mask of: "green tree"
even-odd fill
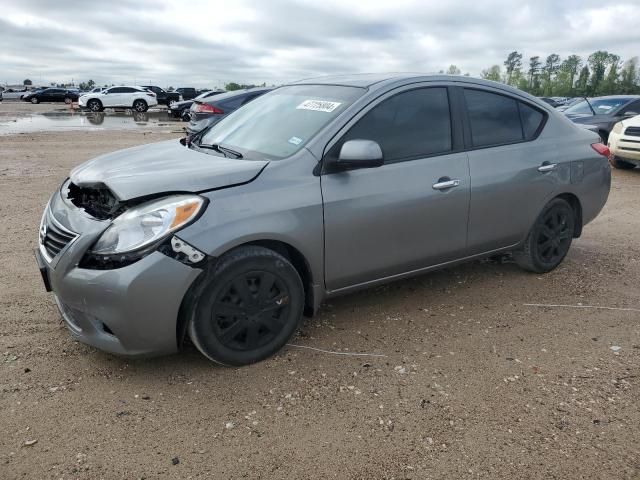
[[[90,79],[89,81],[85,82],[81,82],[78,87],[79,87],[80,90],[84,91],[93,89],[95,87],[95,83],[94,81]]]
[[[456,66],[452,64],[452,65],[449,66],[446,73],[449,75],[461,75],[461,70]]]
[[[504,63],[506,71],[506,84],[512,85],[514,74],[519,73],[522,66],[522,54],[516,51],[512,51],[508,56]]]
[[[609,94],[613,94],[618,93],[618,81],[620,65],[620,56],[613,54],[609,54],[608,65],[609,63],[609,69],[606,77],[603,83],[599,93],[604,95]]]
[[[552,82],[553,76],[557,73],[560,63],[560,56],[554,53],[549,55],[546,59],[545,65],[543,69],[545,80],[543,91],[544,95],[553,95],[553,86]]]
[[[23,81],[23,85],[26,86],[32,86],[33,83],[32,82],[30,79],[26,79]]]
[[[559,71],[561,74],[564,81],[561,86],[562,92],[558,92],[559,95],[571,96],[573,93],[575,80],[582,63],[581,57],[577,55],[571,55],[564,60],[560,66]]]
[[[501,70],[499,65],[494,65],[487,69],[482,71],[481,74],[481,78],[492,81],[499,82],[501,81]]]
[[[580,72],[578,79],[575,86],[575,93],[580,96],[589,96],[589,87],[590,71],[588,66],[584,65]]]
[[[528,74],[529,78],[529,92],[537,95],[539,88],[539,78],[541,67],[540,56],[534,56],[530,57]]]
[[[619,83],[620,93],[629,94],[638,93],[640,89],[637,84],[638,80],[638,57],[633,57],[625,62],[620,74],[620,85]]]
[[[610,54],[606,51],[597,51],[588,56],[588,61],[591,71],[591,78],[589,90],[589,95],[595,95],[599,90],[604,79],[606,70],[609,63]]]

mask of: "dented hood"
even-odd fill
[[[80,187],[107,186],[121,201],[166,192],[200,192],[206,190],[217,189],[249,182],[257,177],[269,162],[226,158],[195,151],[181,145],[178,139],[131,148],[99,156],[82,164],[71,171],[70,178],[73,183]]]

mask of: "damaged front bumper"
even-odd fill
[[[60,192],[55,193],[46,209],[40,233],[39,248],[36,252],[37,261],[47,288],[52,291],[61,314],[72,336],[83,342],[105,351],[121,355],[144,356],[172,353],[178,351],[178,319],[181,303],[190,286],[202,271],[191,259],[202,263],[197,251],[176,237],[172,237],[175,254],[174,258],[158,251],[154,251],[138,261],[120,268],[102,269],[80,268],[81,261],[88,249],[108,226],[110,222],[96,220],[63,198]]]

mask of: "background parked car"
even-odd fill
[[[210,99],[206,99],[194,101],[190,109],[190,115],[191,119],[185,130],[190,134],[195,134],[216,123],[227,115],[256,98],[272,90],[272,88],[257,87],[257,88],[227,92],[216,96]]]
[[[111,87],[99,93],[88,94],[80,97],[79,102],[80,108],[86,108],[94,112],[99,112],[104,110],[104,108],[130,108],[135,111],[140,112],[145,112],[150,107],[158,105],[156,94],[140,87],[132,86],[118,86]]]
[[[585,99],[564,111],[564,114],[575,123],[597,126],[598,132],[605,143],[606,143],[611,130],[616,123],[626,118],[632,117],[640,114],[640,95],[614,95]]]
[[[94,88],[88,91],[82,92],[82,94],[97,93],[98,93],[104,90],[109,87],[94,87]]]
[[[29,90],[25,89],[23,89],[19,90],[15,89],[8,88],[3,91],[3,98],[6,100],[18,100],[22,99],[22,97],[30,92]]]
[[[156,94],[158,104],[165,105],[169,107],[171,103],[178,102],[182,100],[180,93],[176,92],[168,92],[158,86],[144,86],[143,84],[142,88],[146,89]]]
[[[640,165],[640,115],[623,120],[615,124],[609,135],[608,144],[611,154],[610,159],[613,166],[619,169],[632,169]]]
[[[212,96],[221,94],[226,92],[223,89],[218,91],[207,91],[201,94],[194,99],[190,100],[186,100],[175,102],[169,107],[168,112],[169,116],[177,118],[183,118],[183,120],[188,121],[190,120],[189,110],[193,103],[198,100],[203,100]]]
[[[555,100],[549,97],[537,97],[541,100],[555,108],[559,106],[561,105]]]
[[[563,104],[556,107],[556,110],[560,112],[564,112],[565,111],[569,108],[578,103],[584,101],[584,97],[578,97],[574,98],[568,98]]]
[[[80,96],[78,92],[62,88],[49,88],[32,92],[31,92],[23,96],[21,100],[37,104],[43,102],[63,102],[69,104],[78,100]]]
[[[194,88],[188,87],[180,87],[182,88],[177,88],[175,91],[181,95],[183,100],[189,100],[194,98],[198,96],[199,92]]]

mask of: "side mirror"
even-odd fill
[[[380,145],[376,142],[371,140],[349,140],[342,145],[336,165],[340,169],[348,169],[373,168],[382,166],[384,162],[383,155]]]
[[[640,114],[634,111],[628,111],[622,116],[625,118],[629,118],[634,117],[640,115]]]

